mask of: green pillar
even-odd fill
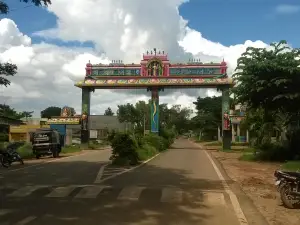
[[[81,122],[81,143],[83,144],[87,144],[89,141],[89,121],[90,109],[90,100],[91,92],[90,88],[83,87],[82,90],[82,103]]]
[[[223,146],[223,150],[230,150],[231,148],[232,135],[231,130],[230,120],[229,116],[230,110],[230,104],[229,99],[230,101],[229,91],[229,87],[225,87],[223,88],[222,89],[222,130],[223,138],[222,136]]]
[[[152,95],[151,104],[151,108],[150,106],[151,112],[151,133],[155,133],[158,134],[159,132],[159,89],[157,88],[152,88],[151,91],[151,97]]]

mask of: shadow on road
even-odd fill
[[[74,224],[87,225],[101,224],[106,225],[115,224],[139,224],[164,225],[173,224],[180,225],[203,224],[221,224],[222,220],[226,220],[230,215],[229,209],[223,208],[220,212],[211,210],[211,206],[207,205],[203,200],[203,191],[207,189],[214,191],[222,191],[223,187],[220,181],[214,180],[194,178],[192,174],[186,170],[173,169],[150,165],[145,165],[136,170],[129,172],[107,181],[103,184],[111,186],[102,190],[96,198],[92,199],[79,199],[75,197],[82,189],[82,187],[77,187],[67,196],[60,198],[50,198],[44,197],[54,189],[52,187],[36,190],[30,196],[15,198],[6,196],[15,190],[1,190],[0,200],[0,208],[17,210],[13,213],[10,213],[0,216],[1,222],[5,222],[14,223],[26,217],[31,216],[38,217],[29,224]],[[69,162],[57,162],[44,165],[40,168],[39,166],[26,169],[5,174],[1,181],[5,185],[12,184],[21,188],[27,185],[37,185],[50,184],[54,187],[68,185],[77,185],[92,184],[100,168],[104,162],[89,162],[77,160],[73,160]],[[174,187],[179,188],[184,191],[184,195],[183,199],[180,203],[160,202],[162,189],[167,187]],[[130,186],[142,186],[146,189],[140,194],[138,201],[126,201],[118,200],[118,197],[123,188]],[[221,222],[219,223],[211,223],[212,220]]]

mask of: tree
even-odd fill
[[[4,104],[0,104],[0,115],[3,116],[8,117],[14,119],[19,119],[23,118],[27,116],[28,117],[32,117],[32,113],[34,112],[28,112],[24,111],[22,112],[18,112],[14,109],[9,106]]]
[[[254,109],[259,108],[263,108],[265,112],[265,117],[271,119],[272,110],[273,111],[281,110],[279,111],[290,113],[298,113],[300,109],[300,94],[299,90],[300,82],[300,49],[294,49],[288,46],[286,41],[281,41],[278,43],[271,43],[271,50],[264,48],[258,48],[248,47],[245,53],[238,59],[238,63],[235,74],[233,76],[234,80],[237,84],[232,91],[234,93],[237,103],[245,104],[249,108]]]
[[[27,118],[25,119],[30,118],[31,118],[33,113],[35,112],[33,111],[24,111],[20,113],[22,117],[23,118]]]
[[[204,98],[198,97],[196,102],[192,102],[196,106],[197,114],[191,121],[193,129],[194,130],[198,132],[201,132],[205,139],[213,139],[213,137],[217,136],[217,132],[218,128],[222,126],[222,97],[220,96],[218,97],[206,97]],[[234,100],[230,98],[230,105],[232,105]]]
[[[104,115],[109,116],[113,116],[114,114],[111,108],[109,107],[105,110]]]
[[[138,101],[135,105],[129,104],[123,105],[119,105],[118,108],[117,115],[120,122],[130,122],[136,126],[135,130],[141,132],[145,129],[150,129],[150,100],[147,104],[145,101]],[[171,128],[174,126],[179,131],[183,132],[188,131],[189,127],[189,118],[192,112],[189,108],[183,108],[179,105],[172,106],[170,109],[167,106],[167,104],[160,104],[159,106],[160,110],[159,115],[160,124],[161,128],[165,127],[166,128]]]
[[[128,103],[123,105],[118,105],[117,115],[119,120],[121,123],[126,122],[135,123],[137,119],[136,120],[137,112],[133,104]]]
[[[4,85],[6,88],[9,84],[10,86],[10,82],[6,77],[10,76],[14,76],[17,72],[17,67],[15,64],[7,63],[0,63],[0,86]],[[30,2],[34,4],[36,6],[41,6],[43,5],[48,6],[50,3],[51,5],[51,0],[19,0],[26,3]],[[0,14],[5,14],[9,13],[9,6],[4,2],[0,0]]]
[[[60,116],[61,114],[61,108],[59,107],[53,106],[51,106],[47,108],[42,111],[41,112],[41,118],[48,118],[48,119],[54,116]]]

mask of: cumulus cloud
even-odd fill
[[[188,0],[157,0],[149,1],[133,0],[129,1],[121,0],[72,0],[55,0],[48,10],[57,16],[57,26],[50,29],[35,32],[35,34],[44,37],[46,41],[39,44],[31,44],[31,38],[21,32],[12,20],[4,19],[0,20],[0,61],[12,61],[18,65],[18,75],[12,78],[12,85],[7,88],[2,88],[1,100],[21,110],[34,110],[38,113],[48,106],[53,105],[63,106],[69,105],[75,108],[77,112],[81,112],[81,94],[80,89],[73,87],[74,82],[83,78],[85,65],[89,60],[93,63],[106,63],[113,59],[122,59],[125,63],[139,62],[144,52],[155,47],[168,52],[170,60],[179,62],[186,61],[192,56],[199,57],[204,62],[220,62],[223,58],[228,62],[230,74],[234,70],[237,58],[245,51],[248,46],[263,47],[268,46],[260,41],[246,41],[242,44],[227,46],[213,42],[203,37],[200,32],[187,27],[187,21],[179,15],[178,7]],[[103,113],[108,106],[115,110],[119,104],[130,102],[134,103],[139,100],[147,100],[151,95],[144,90],[118,91],[98,90],[92,95],[92,113],[96,114]],[[211,96],[217,94],[214,90],[206,89],[197,89],[181,90],[173,89],[162,92],[161,103],[180,104],[186,106],[193,107],[192,103],[199,95],[203,96],[207,95]],[[71,47],[60,47],[46,42],[50,38],[66,41],[94,42],[95,48]]]

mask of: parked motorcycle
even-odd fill
[[[8,145],[6,149],[2,149],[0,152],[0,161],[2,165],[2,166],[7,168],[14,162],[20,162],[23,166],[24,162],[23,160],[17,151],[15,150],[17,149],[16,146],[18,145]]]
[[[278,192],[280,193],[281,199],[283,203],[286,207],[291,209],[300,207],[300,172],[290,172],[286,171],[276,170],[274,174],[276,178],[276,180],[275,184],[277,187]]]

